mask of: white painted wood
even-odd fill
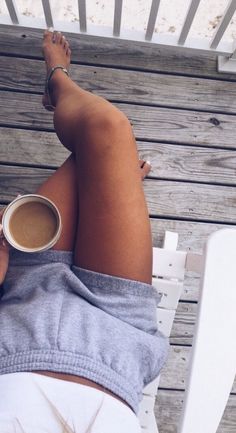
[[[184,279],[186,257],[187,253],[182,251],[172,251],[166,250],[159,248],[153,248],[153,276],[160,276],[166,278],[171,278],[169,279],[175,278],[180,280]]]
[[[149,17],[145,38],[146,41],[150,41],[152,38],[155,26],[157,15],[160,3],[160,0],[152,0],[152,3],[150,11]]]
[[[225,228],[213,233],[208,239],[204,253],[205,260],[204,271],[201,284],[201,292],[192,353],[192,358],[183,413],[178,433],[197,433],[202,432],[215,433],[222,417],[234,379],[236,371],[236,341],[235,337],[236,321],[235,309],[236,305],[236,268],[235,264],[236,254],[236,229]]]
[[[157,310],[157,322],[158,328],[166,337],[170,336],[171,331],[179,298],[183,287],[183,283],[178,281],[159,279],[154,277],[152,281],[153,285],[157,288],[158,293],[162,294],[162,299]],[[186,256],[186,253],[180,254],[176,251],[178,240],[178,234],[166,230],[164,238],[164,248],[153,248],[155,259],[153,262],[153,272],[159,275],[166,274],[173,276],[173,272],[170,273],[169,268],[170,263],[174,269],[174,276],[176,276],[176,271],[182,280],[183,276]],[[160,378],[159,376],[143,389],[143,399],[140,406],[139,417],[141,428],[143,432],[152,433],[158,433],[158,429],[154,413],[155,398],[157,394]]]
[[[218,59],[217,66],[218,72],[220,72],[225,73],[223,72],[232,73],[236,73],[236,59],[226,56],[219,56]]]
[[[114,16],[113,31],[113,35],[117,37],[120,36],[121,19],[122,13],[122,8],[123,0],[115,0]]]
[[[169,231],[165,231],[164,241],[163,244],[163,248],[169,250],[176,251],[178,243],[178,233],[173,232]]]
[[[232,60],[236,60],[236,39],[233,39],[233,52],[230,57],[230,61],[232,58]]]
[[[159,331],[163,333],[166,337],[169,337],[170,336],[173,323],[175,315],[175,310],[166,310],[161,308],[157,308],[157,322]]]
[[[203,269],[203,256],[200,254],[188,252],[187,254],[186,261],[186,271],[190,271],[199,273],[200,274],[202,273]]]
[[[229,1],[227,8],[216,30],[214,35],[210,46],[212,49],[216,49],[225,31],[229,24],[234,13],[236,9],[236,1],[234,0],[230,0],[232,1]]]
[[[180,45],[184,45],[191,27],[193,21],[198,8],[199,4],[201,0],[192,0],[189,6],[189,7],[183,26],[179,37],[178,44]]]
[[[78,0],[79,17],[80,27],[80,31],[83,32],[87,32],[87,27],[86,10],[86,0]]]
[[[146,432],[147,433],[158,433],[158,431],[154,414],[155,396],[147,396],[145,395],[139,407],[138,418],[139,418],[142,431]]]
[[[178,281],[174,281],[170,280],[160,279],[153,277],[152,281],[152,285],[156,288],[157,292],[162,295],[162,297],[158,307],[168,309],[177,309],[177,307],[183,288],[183,283]]]
[[[144,433],[159,433],[159,431],[157,426],[155,416],[153,412],[149,417],[147,421],[147,425],[146,425],[143,427],[141,427],[141,432]]]
[[[45,19],[47,27],[49,28],[54,26],[52,15],[50,3],[50,0],[42,0],[42,4],[44,12]]]
[[[151,382],[143,389],[143,393],[144,395],[155,396],[157,395],[157,392],[160,380],[160,376],[159,375],[156,379]]]
[[[19,21],[18,14],[19,16],[16,5],[15,0],[6,0],[6,4],[11,20],[13,24],[19,24]]]

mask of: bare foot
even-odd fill
[[[64,67],[68,70],[70,63],[71,50],[70,50],[68,41],[66,39],[60,32],[52,32],[47,29],[44,33],[42,49],[45,60],[47,72],[47,77],[50,71],[54,66],[60,65]],[[45,93],[42,98],[42,102],[45,108],[51,105],[50,99],[48,97],[47,93]]]

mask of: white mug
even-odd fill
[[[16,249],[25,252],[36,252],[45,251],[51,248],[57,242],[59,238],[61,233],[62,227],[61,217],[58,209],[54,203],[49,199],[37,194],[28,194],[26,195],[19,196],[15,199],[8,205],[4,211],[2,220],[3,232],[4,235],[9,244]],[[10,226],[10,221],[11,217],[16,209],[20,206],[24,204],[30,202],[37,202],[45,204],[52,210],[56,218],[57,223],[57,227],[56,232],[52,239],[46,244],[42,246],[34,248],[28,248],[18,244],[11,234],[9,224]]]

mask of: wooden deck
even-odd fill
[[[152,170],[144,185],[151,221],[154,246],[161,246],[164,230],[178,231],[180,240],[179,248],[200,252],[208,235],[219,228],[236,225],[236,75],[221,75],[216,72],[216,61],[214,56],[197,56],[193,57],[169,50],[164,52],[155,47],[116,40],[98,39],[86,36],[68,35],[72,50],[71,77],[84,88],[107,98],[124,111],[132,122],[141,158],[151,160]],[[42,31],[0,26],[0,97],[0,204],[7,204],[18,194],[33,192],[66,158],[68,153],[60,144],[54,132],[51,113],[46,112],[41,105],[41,97],[44,86],[45,69],[41,51]],[[175,433],[183,400],[187,368],[191,347],[198,297],[198,276],[189,273],[177,312],[171,337],[170,358],[162,373],[159,393],[156,404],[156,414],[161,433]],[[236,433],[236,385],[235,381],[218,433]]]

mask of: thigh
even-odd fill
[[[58,208],[60,212],[62,220],[62,232],[60,238],[52,249],[57,250],[71,251],[74,250],[76,236],[78,217],[77,181],[76,176],[76,166],[74,157],[72,154],[55,173],[46,180],[38,189],[36,193],[44,196],[52,200]]]
[[[150,283],[152,276],[152,239],[148,212],[142,184],[136,143],[129,122],[125,121],[120,124],[105,122],[100,124],[92,121],[87,129],[80,138],[80,142],[77,148],[76,157],[79,206],[80,211],[75,251],[75,263],[83,268],[124,278]]]

